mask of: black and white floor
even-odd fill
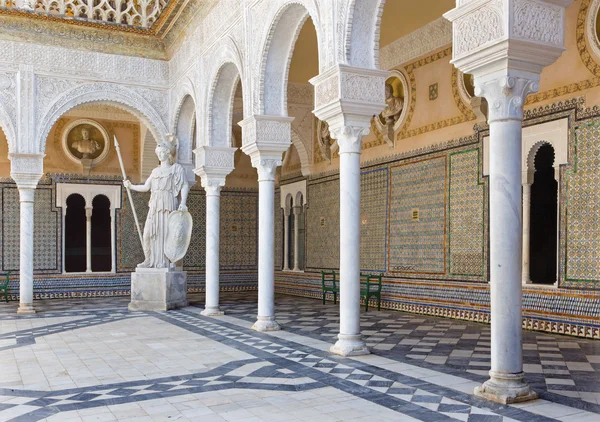
[[[338,307],[331,304],[323,305],[317,300],[278,295],[276,299],[277,318],[284,331],[260,334],[249,329],[256,316],[256,294],[248,293],[235,295],[223,293],[222,306],[227,315],[217,318],[202,317],[202,297],[189,308],[165,313],[127,311],[128,298],[37,301],[38,314],[31,317],[15,317],[16,303],[0,304],[0,421],[252,421],[474,421],[600,421],[600,342],[533,332],[524,332],[525,376],[542,398],[533,402],[504,406],[473,397],[473,388],[486,380],[489,367],[489,326],[485,325],[398,312],[370,310],[362,315],[363,334],[373,353],[368,356],[353,358],[334,357],[327,352],[338,331]]]

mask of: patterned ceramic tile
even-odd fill
[[[484,211],[484,185],[479,182],[479,149],[472,149],[450,154],[449,197],[449,270],[452,275],[475,276],[483,276],[485,263],[484,250],[484,232],[485,228]]]
[[[441,156],[390,167],[391,191],[389,233],[389,272],[404,273],[412,273],[445,274],[446,224],[446,156]]]
[[[258,195],[254,192],[222,192],[221,196],[220,259],[221,267],[227,269],[255,269],[257,265],[257,231]]]

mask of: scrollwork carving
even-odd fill
[[[454,38],[454,56],[459,57],[491,41],[502,37],[504,33],[502,9],[502,4],[501,0],[494,0],[489,3],[478,10],[456,21],[455,24],[454,33],[457,34]]]
[[[500,120],[516,119],[523,120],[523,105],[528,94],[536,92],[539,88],[539,80],[535,80],[519,77],[508,76],[488,81],[476,81],[475,94],[480,97],[485,97],[489,105],[489,122]]]

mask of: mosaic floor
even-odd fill
[[[517,421],[600,421],[600,342],[528,332],[523,336],[527,379],[540,394],[541,400],[507,407],[471,396],[474,387],[486,379],[489,366],[489,326],[389,311],[363,313],[361,326],[374,354],[349,359],[329,355],[327,351],[338,329],[338,307],[315,300],[277,295],[277,318],[286,330],[268,334],[248,330],[256,313],[256,294],[223,295],[224,318],[207,318],[200,315],[201,301],[186,309],[164,313],[126,311],[127,298],[37,301],[38,314],[32,317],[15,317],[16,303],[0,304],[0,421],[305,421],[470,421],[474,422]]]

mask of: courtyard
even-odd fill
[[[600,421],[600,343],[592,340],[525,331],[523,341],[525,378],[541,398],[521,404],[503,405],[472,396],[473,389],[487,379],[490,362],[490,329],[488,325],[399,312],[370,310],[361,315],[361,331],[372,354],[348,359],[327,353],[339,327],[339,310],[335,304],[322,305],[319,300],[280,295],[276,296],[276,313],[283,330],[264,334],[249,329],[256,315],[256,293],[223,294],[222,308],[227,315],[215,318],[201,316],[203,305],[201,296],[190,296],[191,307],[167,312],[128,312],[129,297],[38,301],[36,316],[16,317],[16,303],[0,304],[0,420],[5,421],[285,421],[460,421],[483,422],[508,421]]]

